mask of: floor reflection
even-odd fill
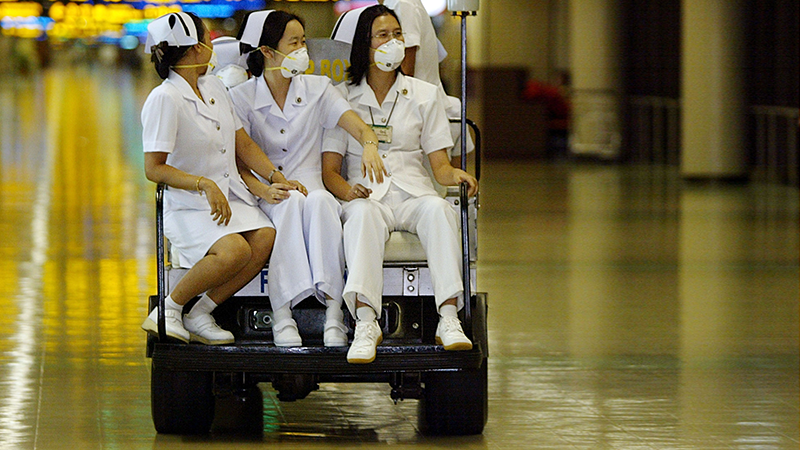
[[[670,168],[559,163],[487,161],[484,166],[479,227],[478,289],[490,293],[489,422],[482,437],[430,438],[417,432],[415,400],[393,404],[384,385],[327,384],[301,402],[280,403],[268,385],[246,399],[229,398],[221,403],[214,433],[205,437],[157,436],[152,427],[149,400],[149,362],[144,355],[144,335],[139,328],[147,296],[155,291],[153,229],[153,185],[143,178],[139,111],[147,93],[159,82],[153,75],[98,66],[80,66],[68,69],[53,69],[28,78],[0,77],[0,448],[28,449],[89,448],[161,449],[172,448],[324,448],[357,447],[499,449],[664,449],[796,449],[800,444],[798,393],[798,302],[800,287],[797,189],[766,185],[687,184]]]

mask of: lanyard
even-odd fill
[[[397,91],[395,100],[389,114],[388,118],[387,118],[385,126],[388,126],[398,99],[399,97],[399,91]],[[371,118],[373,128],[375,126],[374,119],[371,107],[369,107],[370,116]]]

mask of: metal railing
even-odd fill
[[[628,125],[629,153],[628,158],[631,162],[676,165],[680,164],[680,101],[672,98],[649,96],[629,97],[628,106],[629,110]]]
[[[800,151],[798,144],[798,135],[800,108],[756,105],[750,108],[753,127],[753,152],[751,158],[755,176],[766,181],[786,184],[797,186],[799,174],[798,163],[798,155]]]
[[[749,108],[749,162],[754,178],[764,181],[797,186],[800,181],[800,149],[798,142],[800,108],[756,105]],[[678,99],[651,96],[629,97],[628,104],[628,151],[627,160],[634,163],[648,163],[672,165],[676,166],[680,164],[681,141],[681,105]]]

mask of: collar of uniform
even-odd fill
[[[367,82],[365,77],[360,84],[349,89],[348,101],[355,101],[357,98],[359,105],[368,106],[380,109],[382,107],[378,103],[374,92]],[[407,98],[411,96],[411,93],[408,81],[403,74],[397,72],[397,77],[392,87],[390,88],[389,93],[396,92]],[[395,99],[387,94],[387,99],[393,102]]]
[[[173,85],[184,98],[193,102],[197,105],[197,111],[201,114],[211,119],[216,120],[216,118],[207,105],[197,95],[189,84],[183,77],[172,70],[170,70],[166,81]],[[200,88],[205,82],[204,76],[198,77],[198,88]],[[203,95],[211,95],[207,93]]]
[[[253,105],[256,110],[268,107],[280,109],[275,101],[273,96],[263,76],[259,76],[256,82],[255,96]],[[287,93],[286,103],[298,106],[307,104],[307,98],[305,86],[297,76],[292,79]]]
[[[384,6],[393,10],[396,10],[396,7],[400,0],[385,0],[383,3]]]
[[[175,86],[182,96],[189,100],[195,101],[196,102],[200,101],[196,94],[186,80],[181,76],[171,69],[170,68],[167,80],[168,81]]]

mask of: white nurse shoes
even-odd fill
[[[324,345],[326,347],[331,347],[346,346],[348,341],[346,333],[347,329],[341,320],[328,319],[325,324],[323,339]]]
[[[444,346],[445,350],[455,351],[458,350],[468,350],[472,349],[472,342],[467,338],[462,329],[459,319],[455,317],[440,317],[435,336],[436,343]]]
[[[210,313],[199,314],[196,318],[191,318],[187,315],[183,319],[184,326],[189,333],[191,342],[199,342],[209,345],[218,345],[235,343],[234,337],[232,333],[219,327]]]
[[[166,335],[171,338],[179,340],[185,343],[189,343],[190,339],[190,333],[184,327],[180,311],[169,309],[165,309],[165,316]],[[158,336],[158,308],[154,308],[142,324],[141,328],[149,334]]]
[[[302,341],[295,320],[291,318],[286,318],[279,321],[272,326],[274,345],[280,347],[297,347],[302,346]]]
[[[376,358],[376,347],[382,340],[382,333],[376,319],[371,321],[360,321],[356,322],[355,333],[353,341],[347,353],[347,362],[354,364],[362,364],[371,363]]]

